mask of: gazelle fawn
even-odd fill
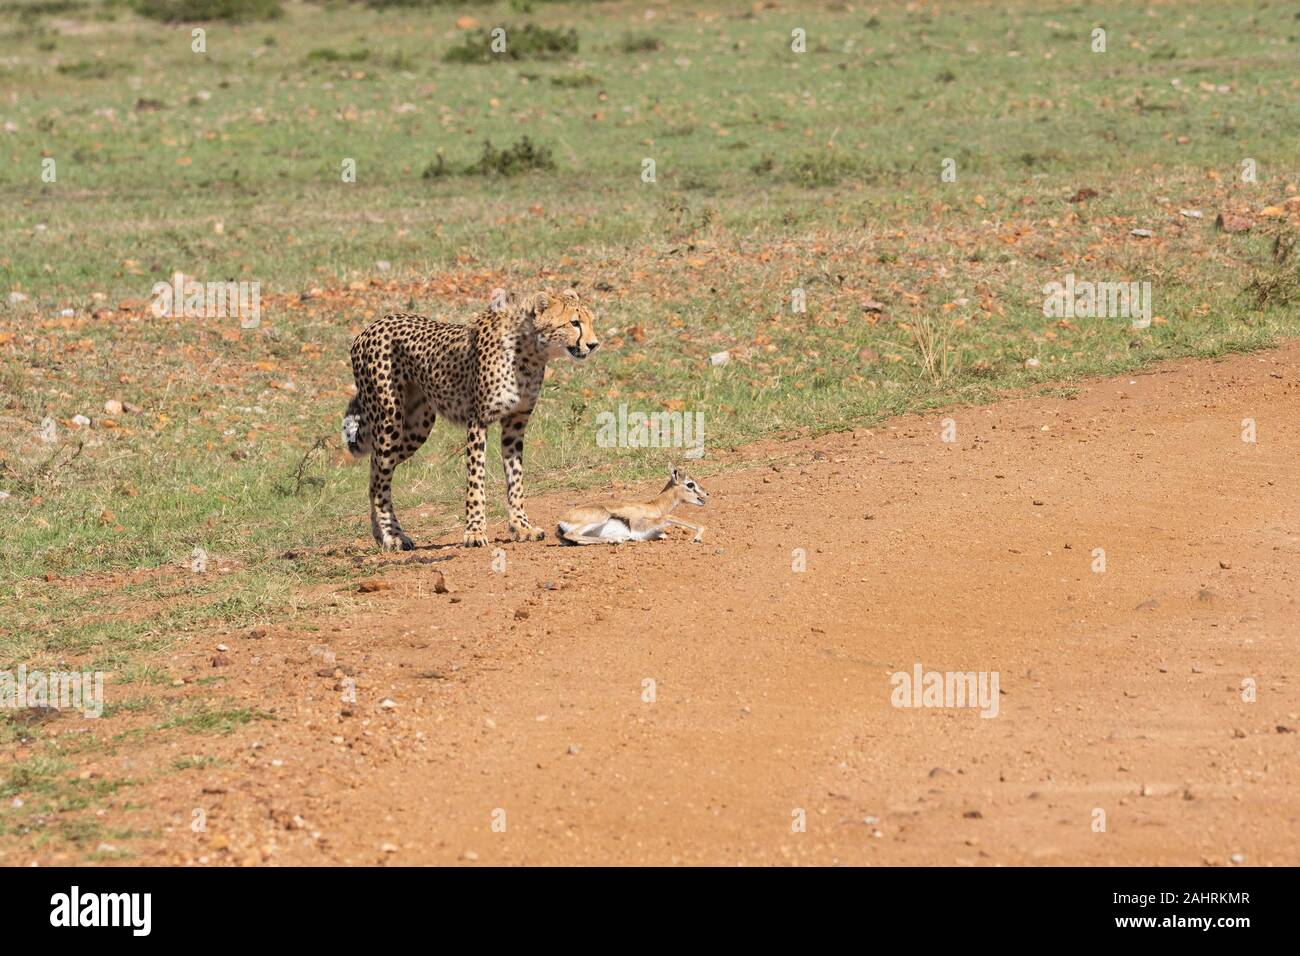
[[[676,525],[695,531],[694,542],[701,542],[705,528],[672,517],[671,512],[680,504],[703,506],[708,499],[708,493],[693,479],[673,466],[668,482],[658,496],[647,501],[613,501],[601,504],[579,506],[565,513],[558,522],[557,536],[565,543],[578,545],[604,543],[615,543],[631,540],[656,540],[664,537],[667,526]]]

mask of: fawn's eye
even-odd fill
[[[691,490],[697,490],[697,484],[692,481],[687,483],[687,488]]]

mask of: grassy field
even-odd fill
[[[278,20],[173,24],[140,17],[124,2],[21,0],[0,9],[0,426],[0,668],[78,662],[133,690],[158,732],[178,732],[168,704],[147,694],[170,680],[157,658],[182,636],[322,611],[303,586],[364,572],[319,552],[369,544],[364,468],[341,467],[338,421],[352,389],[346,346],[367,321],[394,308],[465,318],[499,285],[519,290],[578,284],[597,306],[606,347],[586,366],[557,365],[529,435],[529,485],[533,490],[639,480],[661,469],[665,452],[598,447],[595,416],[619,409],[703,411],[710,449],[776,434],[835,428],[1175,357],[1261,347],[1299,330],[1294,259],[1300,95],[1300,17],[1286,4],[969,3],[944,6],[877,4],[531,3],[402,6],[288,2]],[[417,542],[457,529],[462,507],[461,435],[441,424],[423,453],[397,474],[398,511]],[[159,319],[148,310],[152,287],[180,271],[201,281],[259,282],[263,316],[254,330],[231,318]],[[1154,323],[1137,331],[1125,320],[1045,317],[1043,286],[1073,273],[1082,280],[1151,282]],[[39,739],[39,728],[0,723],[0,742]],[[1248,233],[1215,230],[1219,211],[1251,219]],[[489,29],[505,27],[508,54],[491,54]],[[500,457],[494,458],[490,500],[500,518]],[[208,558],[204,574],[188,571],[197,548]],[[1106,29],[1106,52],[1092,52],[1096,27]]]

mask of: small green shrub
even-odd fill
[[[372,51],[364,48],[355,51],[341,52],[331,47],[314,49],[305,56],[306,63],[315,63],[363,62],[369,59]]]
[[[535,170],[550,170],[556,168],[551,151],[548,147],[532,143],[529,137],[525,136],[512,146],[504,150],[497,150],[490,141],[485,141],[483,151],[479,159],[464,170],[467,175],[492,175],[511,176]]]
[[[461,43],[449,49],[443,58],[449,63],[488,63],[497,60],[557,59],[576,54],[579,48],[577,29],[556,30],[529,23],[517,28],[505,27],[505,50],[494,52],[492,31],[485,29],[468,32]]]
[[[497,149],[489,140],[484,142],[482,152],[478,159],[458,169],[454,168],[440,151],[423,171],[422,178],[429,180],[445,178],[454,174],[488,176],[512,176],[532,171],[544,171],[554,169],[556,165],[549,147],[535,143],[527,135],[505,150]]]
[[[584,72],[561,74],[551,77],[550,81],[553,86],[561,88],[573,89],[594,86],[600,81],[594,76]]]
[[[764,157],[750,167],[754,174],[797,184],[806,188],[815,188],[835,185],[845,179],[856,179],[867,182],[876,180],[877,176],[861,159],[848,154],[831,151],[819,151],[797,156],[787,162],[776,162],[770,157]]]
[[[81,79],[104,79],[116,73],[120,68],[120,64],[104,59],[90,59],[71,63],[60,64],[56,69],[60,74]]]
[[[436,155],[435,160],[426,167],[422,174],[422,178],[427,180],[443,178],[451,175],[454,171],[446,161],[445,156],[440,153]]]
[[[283,10],[280,0],[135,0],[134,9],[142,16],[165,22],[179,22],[221,20],[236,22],[272,19],[282,16]]]
[[[654,52],[661,50],[663,46],[662,41],[654,35],[631,33],[624,35],[620,44],[621,51],[625,53]]]

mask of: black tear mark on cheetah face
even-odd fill
[[[534,325],[539,338],[539,343],[546,351],[548,358],[557,358],[567,354],[578,360],[583,360],[600,345],[594,329],[594,314],[575,290],[569,289],[557,295],[538,293],[523,302],[524,309],[532,312]]]

